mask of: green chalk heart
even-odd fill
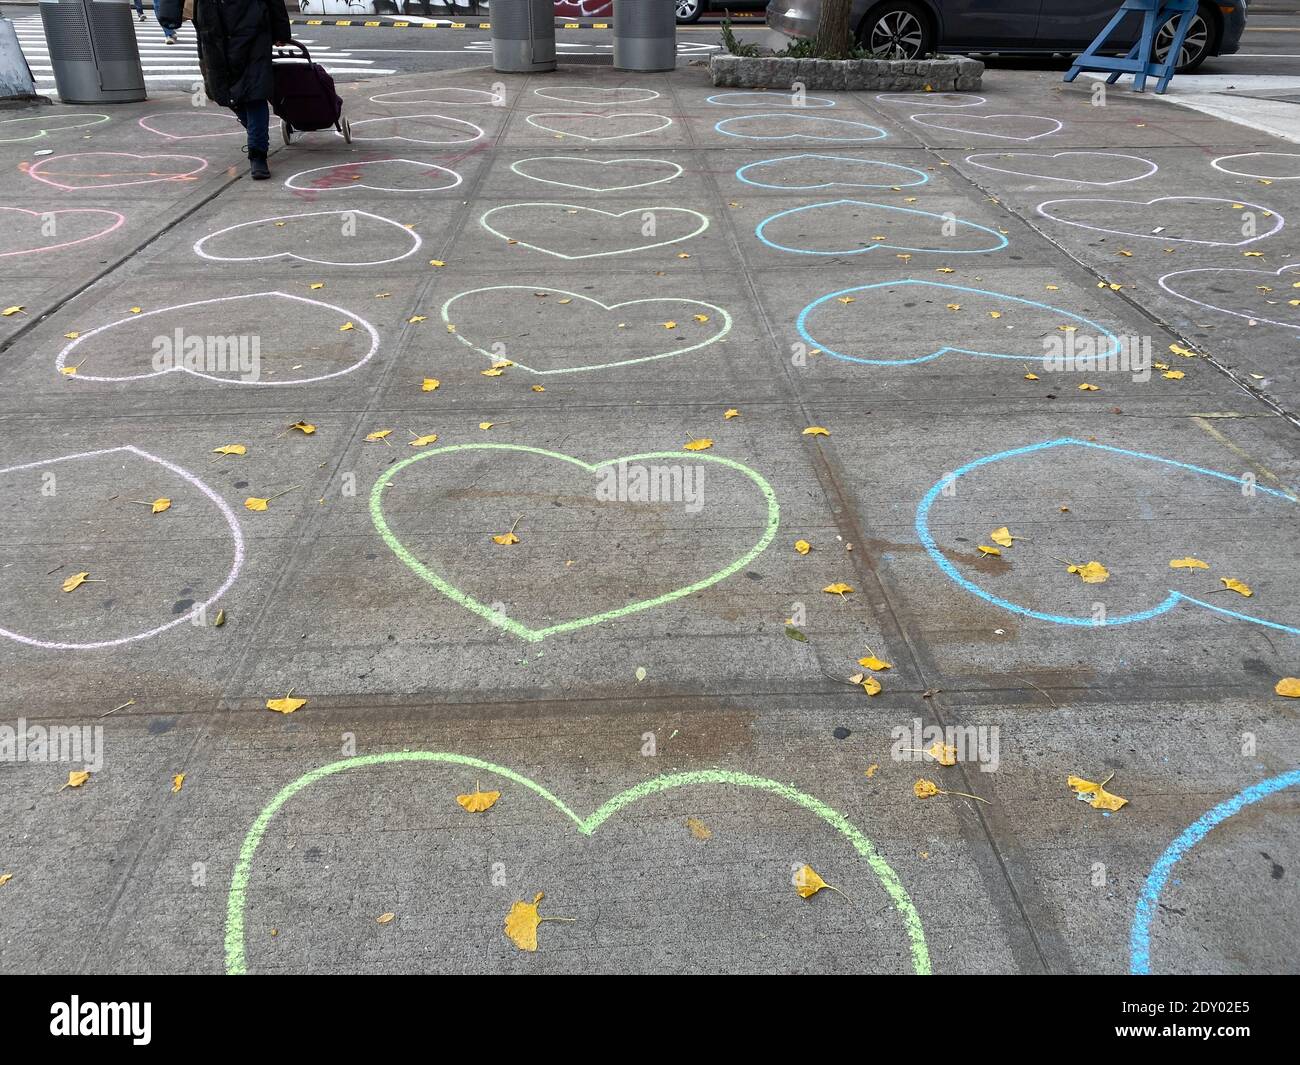
[[[656,607],[705,589],[727,578],[751,562],[772,542],[779,524],[779,508],[773,489],[763,477],[743,464],[727,458],[687,452],[655,452],[615,458],[590,464],[568,455],[522,445],[485,443],[453,445],[423,452],[394,465],[375,482],[370,497],[370,511],[374,525],[390,549],[414,572],[450,599],[501,628],[525,640],[538,641],[548,636],[578,629]],[[493,609],[449,582],[418,559],[400,542],[388,526],[383,514],[382,492],[404,469],[415,463],[456,452],[489,450],[522,452],[569,463],[589,472],[620,463],[670,459],[692,463],[701,462],[724,466],[747,476],[759,489],[767,503],[767,523],[762,536],[750,549],[723,568],[700,580],[650,599],[640,600],[593,615],[537,629],[527,626]]]
[[[778,781],[727,770],[710,770],[667,774],[643,782],[615,795],[587,817],[581,817],[540,784],[510,769],[474,757],[445,752],[405,751],[352,757],[311,770],[284,787],[258,815],[242,842],[228,897],[225,936],[226,973],[239,976],[249,972],[244,938],[248,885],[256,852],[274,816],[290,799],[323,778],[353,769],[398,763],[450,763],[493,774],[520,785],[549,802],[574,823],[578,832],[590,837],[609,819],[646,796],[686,786],[719,785],[753,789],[778,796],[811,812],[838,831],[868,863],[900,917],[909,940],[914,972],[928,976],[931,964],[920,917],[911,898],[888,862],[876,850],[872,842],[848,819],[818,799]]]

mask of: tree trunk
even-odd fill
[[[816,52],[820,58],[837,59],[847,58],[853,40],[853,36],[850,28],[851,0],[822,0],[815,39]]]

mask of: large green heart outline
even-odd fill
[[[492,773],[522,786],[540,796],[573,821],[581,835],[590,837],[610,818],[642,798],[676,788],[699,784],[718,784],[750,788],[774,794],[817,815],[850,842],[859,855],[866,860],[901,917],[909,940],[914,971],[919,975],[931,974],[931,962],[919,914],[896,872],[876,850],[874,845],[852,822],[820,800],[779,781],[726,770],[708,770],[660,775],[618,793],[585,818],[572,811],[563,801],[536,782],[508,768],[470,756],[447,752],[403,751],[351,757],[310,770],[283,788],[256,817],[241,845],[228,896],[225,936],[225,962],[227,975],[246,975],[248,971],[245,939],[245,919],[248,883],[257,849],[277,812],[293,797],[323,778],[352,769],[405,762],[450,763]]]
[[[531,446],[497,443],[451,445],[414,455],[389,469],[374,483],[370,498],[370,511],[373,523],[390,550],[414,572],[454,602],[486,619],[496,626],[528,641],[539,641],[550,635],[574,630],[656,607],[705,589],[731,576],[758,556],[774,539],[779,523],[779,507],[773,489],[761,475],[739,462],[724,457],[684,452],[653,452],[615,458],[591,464],[567,455]],[[394,535],[383,516],[382,495],[384,488],[403,470],[416,462],[463,450],[503,450],[529,453],[567,462],[589,472],[623,462],[632,463],[644,460],[672,459],[720,464],[744,474],[760,489],[768,505],[767,524],[763,534],[752,548],[720,570],[692,584],[649,599],[637,601],[593,615],[537,629],[531,628],[490,607],[448,582],[413,555]]]

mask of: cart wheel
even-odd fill
[[[352,131],[350,122],[345,116],[341,120],[341,132],[346,143],[350,144],[352,141]]]
[[[289,145],[291,142],[293,131],[292,127],[287,121],[282,119],[280,125],[280,129],[283,141],[285,145]]]

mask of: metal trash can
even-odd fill
[[[130,0],[40,0],[40,9],[57,91],[63,103],[90,104],[144,101],[146,93]]]
[[[614,0],[614,17],[613,64],[615,69],[629,71],[666,71],[676,69],[676,6],[673,0]]]
[[[494,70],[498,72],[543,72],[556,70],[554,0],[492,0],[490,12]]]

